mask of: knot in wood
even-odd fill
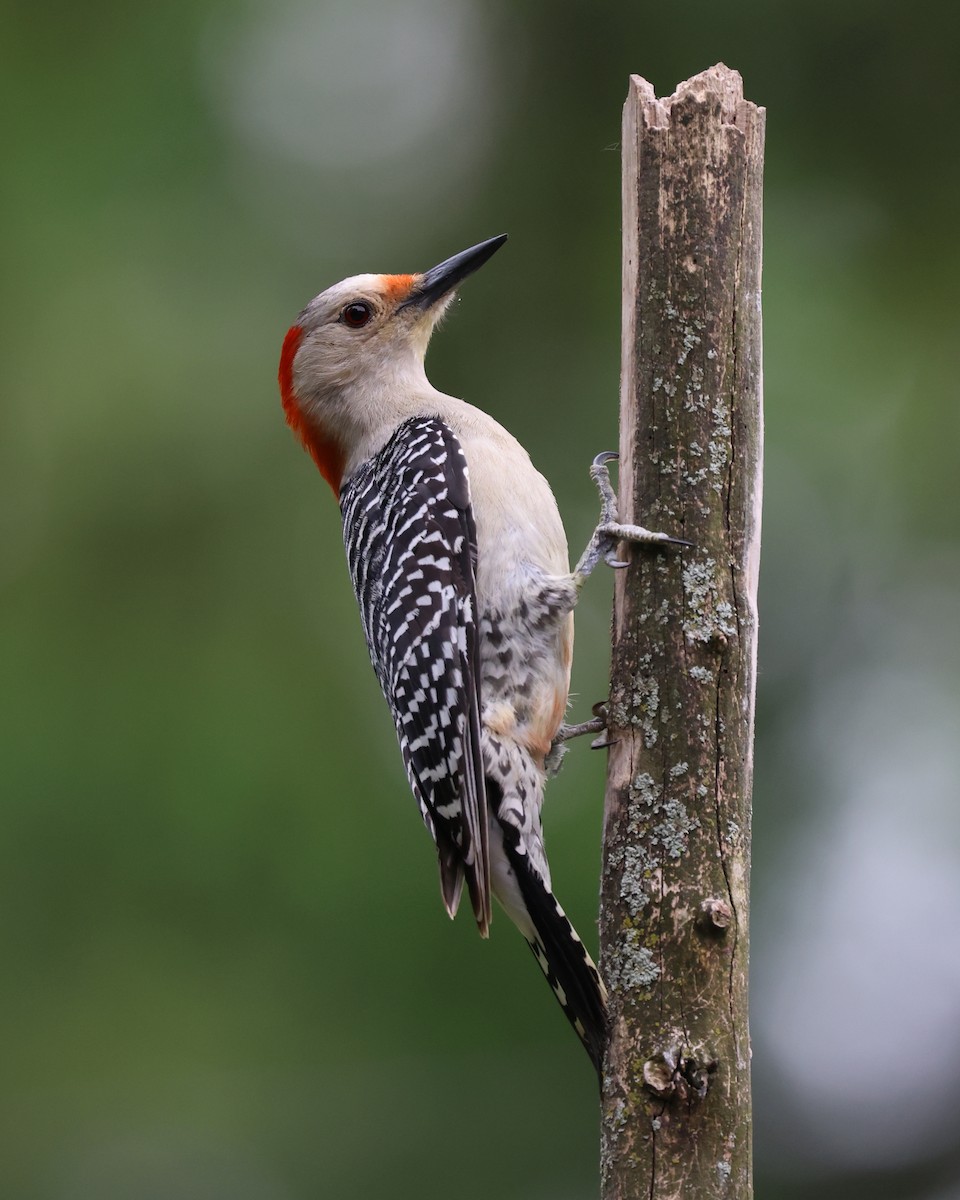
[[[702,901],[700,914],[697,921],[698,927],[704,932],[720,937],[726,934],[733,918],[733,912],[728,901],[719,897],[712,897]]]
[[[709,1077],[717,1071],[719,1064],[715,1058],[702,1060],[671,1047],[649,1059],[643,1065],[643,1084],[651,1094],[664,1101],[686,1101],[701,1100],[706,1096],[709,1085]]]

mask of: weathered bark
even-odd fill
[[[610,989],[612,1030],[603,1086],[603,1200],[727,1197],[744,1200],[752,1195],[750,1057],[747,1011],[748,889],[762,454],[760,283],[763,110],[743,100],[740,75],[719,65],[681,85],[670,99],[657,100],[648,82],[632,76],[623,126],[623,343],[619,493],[621,519],[688,539],[693,547],[629,550],[630,564],[616,579],[612,673],[608,725],[611,740],[605,820],[601,920],[601,965]]]

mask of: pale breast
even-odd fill
[[[478,548],[476,587],[480,621],[481,688],[482,722],[491,735],[519,741],[540,765],[563,719],[568,697],[573,638],[572,610],[577,598],[571,575],[565,534],[553,492],[516,439],[485,413],[461,401],[448,402],[443,415],[461,442],[468,466]]]

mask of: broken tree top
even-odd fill
[[[748,114],[765,116],[765,109],[744,99],[743,82],[740,73],[720,63],[682,82],[670,97],[657,98],[653,86],[639,75],[630,75],[630,86],[642,104],[645,124],[653,128],[670,124],[672,108],[683,106],[685,102],[703,103],[714,100],[719,104],[723,122],[744,129]]]

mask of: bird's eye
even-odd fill
[[[372,315],[372,307],[366,302],[355,302],[345,306],[341,313],[341,322],[352,328],[361,328],[368,323]]]

